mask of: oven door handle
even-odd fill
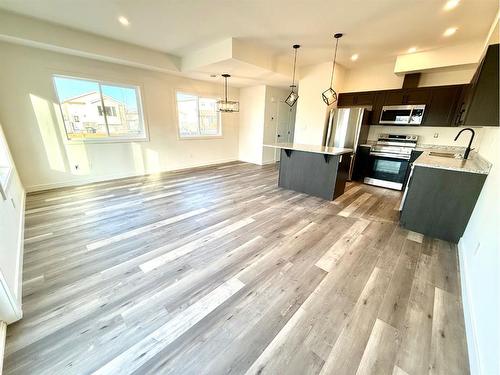
[[[410,159],[410,155],[398,155],[389,153],[375,152],[370,152],[370,156],[377,156],[386,157],[403,160],[408,160]]]

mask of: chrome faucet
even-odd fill
[[[464,153],[463,159],[468,159],[469,154],[472,149],[471,147],[475,134],[474,130],[471,128],[464,128],[457,134],[454,140],[454,141],[458,141],[457,140],[461,134],[463,132],[467,130],[471,132],[472,134],[468,145]]]

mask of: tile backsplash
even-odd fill
[[[410,134],[419,136],[418,144],[439,145],[460,146],[464,147],[468,145],[470,134],[469,132],[462,134],[455,143],[454,138],[463,127],[435,127],[413,126],[389,126],[371,125],[368,137],[369,140],[377,140],[379,134],[385,133],[398,134]],[[476,134],[473,143],[473,147],[480,143],[483,128],[474,128]]]

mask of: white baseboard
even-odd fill
[[[124,178],[128,178],[142,176],[159,173],[172,172],[181,170],[214,165],[238,161],[238,158],[229,158],[225,159],[221,159],[208,162],[203,162],[187,164],[184,166],[178,168],[166,169],[155,171],[133,172],[94,176],[85,178],[81,178],[57,182],[54,183],[40,184],[25,186],[26,192],[33,192],[65,187],[79,186],[91,183],[101,182]]]
[[[269,160],[271,161],[265,161],[261,164],[264,165],[276,164],[278,162],[274,160]]]
[[[483,374],[479,352],[477,337],[476,318],[474,314],[474,310],[471,303],[471,292],[468,280],[468,266],[465,254],[468,250],[472,252],[472,249],[466,249],[462,237],[458,244],[458,253],[460,269],[460,273],[462,296],[462,300],[464,315],[466,334],[468,351],[469,357],[470,373],[479,375]]]
[[[0,321],[0,375],[2,375],[3,364],[4,354],[6,335],[7,325],[4,321]]]

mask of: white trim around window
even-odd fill
[[[220,98],[216,96],[212,95],[199,93],[195,93],[183,90],[174,90],[174,106],[176,114],[176,119],[177,135],[179,140],[203,140],[218,139],[223,138],[223,132],[222,117],[220,112],[216,108],[216,103]],[[191,135],[183,134],[181,130],[181,116],[178,104],[178,94],[189,96],[196,97],[197,107],[197,117],[198,132]],[[217,127],[218,129],[217,134],[213,134],[203,133],[200,128],[200,123],[201,115],[200,111],[199,106],[200,99],[208,99],[214,101],[214,115],[217,119]]]
[[[63,129],[66,142],[71,143],[105,143],[134,142],[149,141],[149,133],[147,124],[145,119],[142,90],[140,85],[118,83],[109,81],[62,74],[52,74],[52,80],[61,115]],[[98,89],[95,92],[96,98],[95,102],[97,111],[94,115],[98,114],[98,117],[103,117],[104,121],[101,125],[101,135],[93,137],[89,136],[85,137],[85,133],[80,131],[77,136],[73,136],[68,131],[68,127],[70,118],[81,120],[83,116],[72,114],[65,114],[62,105],[61,96],[56,83],[57,78],[72,80],[81,81],[87,84],[96,84]],[[116,108],[108,113],[104,100],[102,92],[102,86],[119,89],[121,88],[134,90],[137,114],[135,112],[132,117],[129,112],[124,113],[121,118],[126,117],[127,126],[130,128],[130,123],[136,122],[137,130],[138,134],[114,135],[110,131],[110,126],[115,127],[123,124],[114,119],[114,122],[107,117],[117,117],[115,116],[110,116],[109,113],[118,113]],[[98,107],[102,109],[102,113],[98,112]],[[114,100],[111,96],[109,99]],[[123,109],[120,113],[123,113]]]

